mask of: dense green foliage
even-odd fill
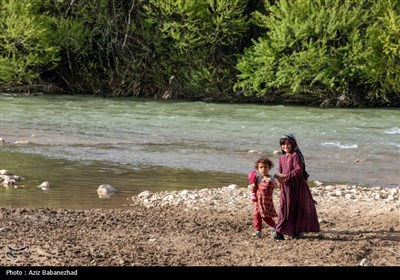
[[[63,55],[68,64],[59,69],[59,73],[66,79],[74,90],[92,92],[96,94],[104,94],[111,93],[115,96],[138,95],[146,75],[146,67],[152,55],[148,45],[153,43],[146,38],[146,30],[142,27],[143,20],[142,15],[143,11],[137,1],[79,0],[79,6],[72,6],[68,18],[72,18],[83,25],[82,36],[88,35],[80,46],[84,46],[85,52],[67,47]],[[58,11],[59,12],[66,8],[61,6]]]
[[[29,88],[39,85],[55,85],[62,92],[89,93],[116,96],[146,96],[166,98],[185,98],[207,100],[261,100],[273,102],[297,102],[327,106],[400,105],[400,1],[394,0],[244,0],[57,0],[0,0],[0,90],[14,90],[18,86]]]
[[[332,106],[332,102],[339,106],[364,103],[380,104],[399,97],[400,89],[400,2],[388,0],[376,1],[354,0],[281,0],[271,7],[268,1],[264,1],[269,14],[254,13],[255,22],[269,29],[267,33],[256,41],[244,54],[238,63],[238,68],[241,73],[236,87],[244,89],[245,94],[255,94],[260,96],[277,93],[288,99],[304,101],[323,100]]]
[[[154,32],[153,37],[155,48],[156,61],[152,68],[152,81],[156,83],[160,89],[167,88],[170,83],[176,95],[182,92],[187,96],[193,95],[198,96],[212,96],[217,93],[222,93],[231,89],[235,78],[234,66],[236,62],[235,55],[239,46],[238,42],[246,31],[247,27],[246,19],[242,16],[246,1],[240,0],[221,0],[217,1],[209,0],[168,0],[164,1],[154,0],[149,0],[149,4],[145,5],[146,13],[146,21]]]
[[[40,13],[40,0],[25,1],[15,0],[0,0],[0,83],[0,84],[11,85],[21,85],[34,83],[45,70],[50,70],[54,68],[60,60],[59,54],[60,46],[52,43],[54,39],[54,28],[52,19],[45,13]]]

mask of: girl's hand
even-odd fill
[[[279,183],[283,183],[287,178],[287,175],[282,174],[278,174],[278,178],[277,179]]]
[[[254,203],[258,202],[257,201],[257,197],[255,193],[251,193],[251,201]]]

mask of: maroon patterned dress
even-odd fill
[[[273,191],[277,183],[273,177],[269,179],[261,179],[257,184],[257,190],[256,194],[257,200],[254,204],[254,211],[253,216],[254,226],[256,231],[262,231],[262,221],[264,221],[271,227],[275,228],[276,224],[273,218],[278,216],[275,209],[273,202]]]
[[[257,201],[255,207],[255,213],[259,213],[263,219],[264,219],[268,217],[276,217],[278,216],[275,209],[273,202],[273,191],[275,187],[276,181],[272,178],[268,180],[263,179],[262,181],[258,183],[257,196]]]
[[[308,232],[319,232],[320,228],[315,205],[307,182],[304,176],[301,160],[296,151],[291,154],[283,154],[279,160],[279,173],[288,175],[288,177],[282,184],[280,191],[280,209],[278,217],[278,223],[276,227],[276,231],[283,234],[291,236],[296,236],[301,233]]]

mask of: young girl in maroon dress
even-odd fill
[[[320,228],[314,200],[310,191],[307,181],[308,175],[305,169],[305,165],[304,158],[299,148],[295,137],[291,134],[286,134],[281,137],[280,142],[282,154],[279,160],[278,177],[280,192],[280,209],[275,233],[273,239],[284,239],[284,234],[298,239],[304,232],[319,232]]]
[[[248,177],[251,185],[252,199],[254,203],[254,209],[253,218],[255,230],[253,237],[262,237],[262,221],[264,220],[270,227],[275,228],[275,222],[272,217],[278,217],[273,203],[273,191],[277,183],[276,179],[269,175],[269,170],[273,167],[273,163],[266,157],[262,157],[255,162],[255,170],[249,173]]]

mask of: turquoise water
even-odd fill
[[[282,133],[292,133],[296,136],[305,158],[311,182],[315,180],[325,182],[359,184],[374,186],[396,187],[400,185],[400,109],[326,109],[297,106],[238,104],[218,104],[199,102],[159,101],[155,100],[98,98],[90,96],[4,96],[0,97],[1,122],[0,137],[11,144],[1,145],[0,158],[0,168],[9,170],[26,178],[16,189],[1,188],[0,207],[28,206],[33,207],[85,208],[98,208],[121,207],[130,203],[128,198],[144,190],[153,191],[210,187],[219,187],[231,184],[247,186],[247,176],[259,154],[248,153],[249,150],[256,150],[270,156],[277,166],[278,156],[273,155],[273,151],[280,149],[278,142]],[[99,199],[96,192],[99,184],[111,184],[119,191],[109,199]],[[46,179],[55,186],[48,191],[43,191],[35,187]],[[31,142],[26,145],[15,145],[15,140]]]

